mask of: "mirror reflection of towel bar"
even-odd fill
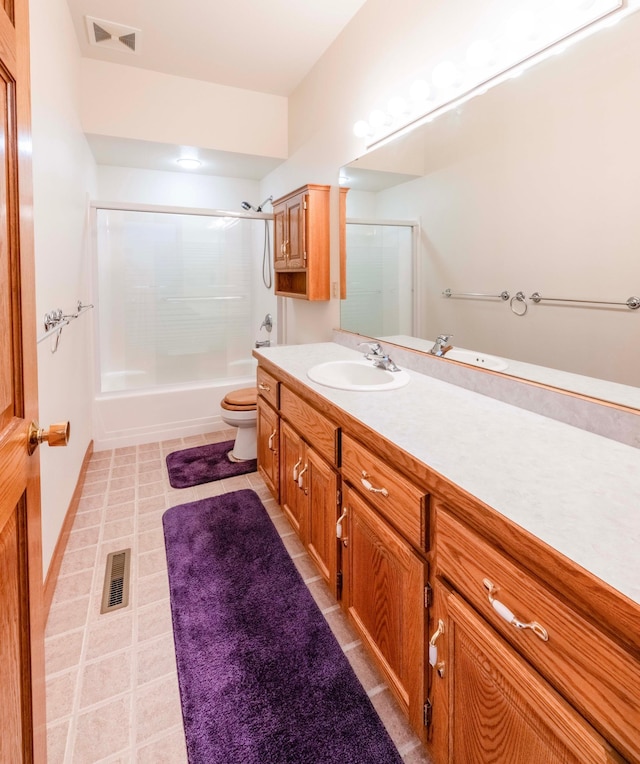
[[[531,301],[535,303],[539,303],[542,301],[566,302],[592,304],[611,305],[623,305],[633,310],[640,308],[640,297],[632,296],[623,302],[617,301],[595,300],[560,298],[544,297],[537,292],[533,292],[530,297]]]
[[[499,294],[471,293],[453,293],[451,289],[447,289],[442,292],[442,295],[448,298],[451,297],[466,297],[489,298],[496,298],[500,299],[504,301],[508,300],[510,296],[509,292],[505,290]]]

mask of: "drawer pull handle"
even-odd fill
[[[344,506],[343,511],[338,520],[336,524],[336,539],[343,539],[343,527],[342,522],[346,519],[348,510]]]
[[[302,457],[300,457],[298,461],[296,463],[293,468],[293,473],[292,478],[294,482],[297,482],[298,478],[298,470],[302,462]]]
[[[445,631],[445,625],[442,619],[439,619],[437,629],[434,633],[429,641],[429,664],[436,669],[439,676],[444,677],[444,661],[438,661],[438,649],[436,643],[439,637],[443,635]]]
[[[369,476],[367,472],[363,470],[362,473],[361,483],[366,490],[370,492],[380,494],[385,497],[389,497],[389,491],[385,488],[378,488],[373,486],[369,479]]]
[[[498,614],[505,620],[517,629],[531,629],[542,641],[548,641],[548,633],[546,629],[537,622],[533,621],[529,622],[520,621],[507,606],[494,597],[498,590],[490,580],[485,578],[483,582],[484,587],[488,590],[488,600]]]
[[[277,430],[274,430],[269,437],[268,442],[268,449],[273,452],[275,453],[276,449],[274,449],[273,444],[274,438],[275,438],[277,434]]]
[[[263,383],[259,383],[258,388],[263,391],[269,392],[271,391],[271,387],[268,385]]]
[[[304,486],[303,475],[307,472],[308,468],[308,462],[300,472],[298,476],[298,488],[303,489],[305,494],[307,494],[307,490]]]

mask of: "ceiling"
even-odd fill
[[[322,0],[318,3],[299,0],[185,0],[177,4],[155,0],[67,0],[73,21],[82,56],[99,60],[285,97],[291,94],[366,0]],[[174,163],[177,147],[139,141],[113,140],[100,136],[87,136],[96,160],[101,163],[185,172]],[[208,174],[223,161],[226,171],[213,173],[261,179],[278,163],[261,157],[252,158],[244,155],[209,152],[212,156],[196,172]],[[117,41],[117,33],[108,44],[90,44],[86,16],[102,21],[106,31],[135,29],[135,52]]]

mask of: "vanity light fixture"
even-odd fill
[[[364,138],[368,150],[383,145],[391,140],[487,91],[501,82],[519,76],[528,68],[550,56],[563,51],[570,45],[640,9],[640,0],[545,0],[535,4],[535,11],[523,9],[513,14],[501,24],[496,25],[496,39],[479,39],[468,45],[464,58],[458,62],[447,58],[432,69],[431,84],[423,79],[416,80],[409,89],[408,100],[398,96],[390,99],[386,113],[379,109],[373,110],[368,121],[360,120],[354,125],[353,133],[360,138]]]
[[[194,170],[201,166],[201,163],[199,159],[188,157],[181,157],[176,160],[176,163],[180,165],[184,169],[190,170]]]

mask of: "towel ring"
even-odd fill
[[[511,310],[515,315],[519,316],[523,316],[527,313],[528,307],[525,294],[521,291],[519,291],[510,299],[510,306]],[[517,310],[514,303],[519,303],[524,309],[518,308]]]

